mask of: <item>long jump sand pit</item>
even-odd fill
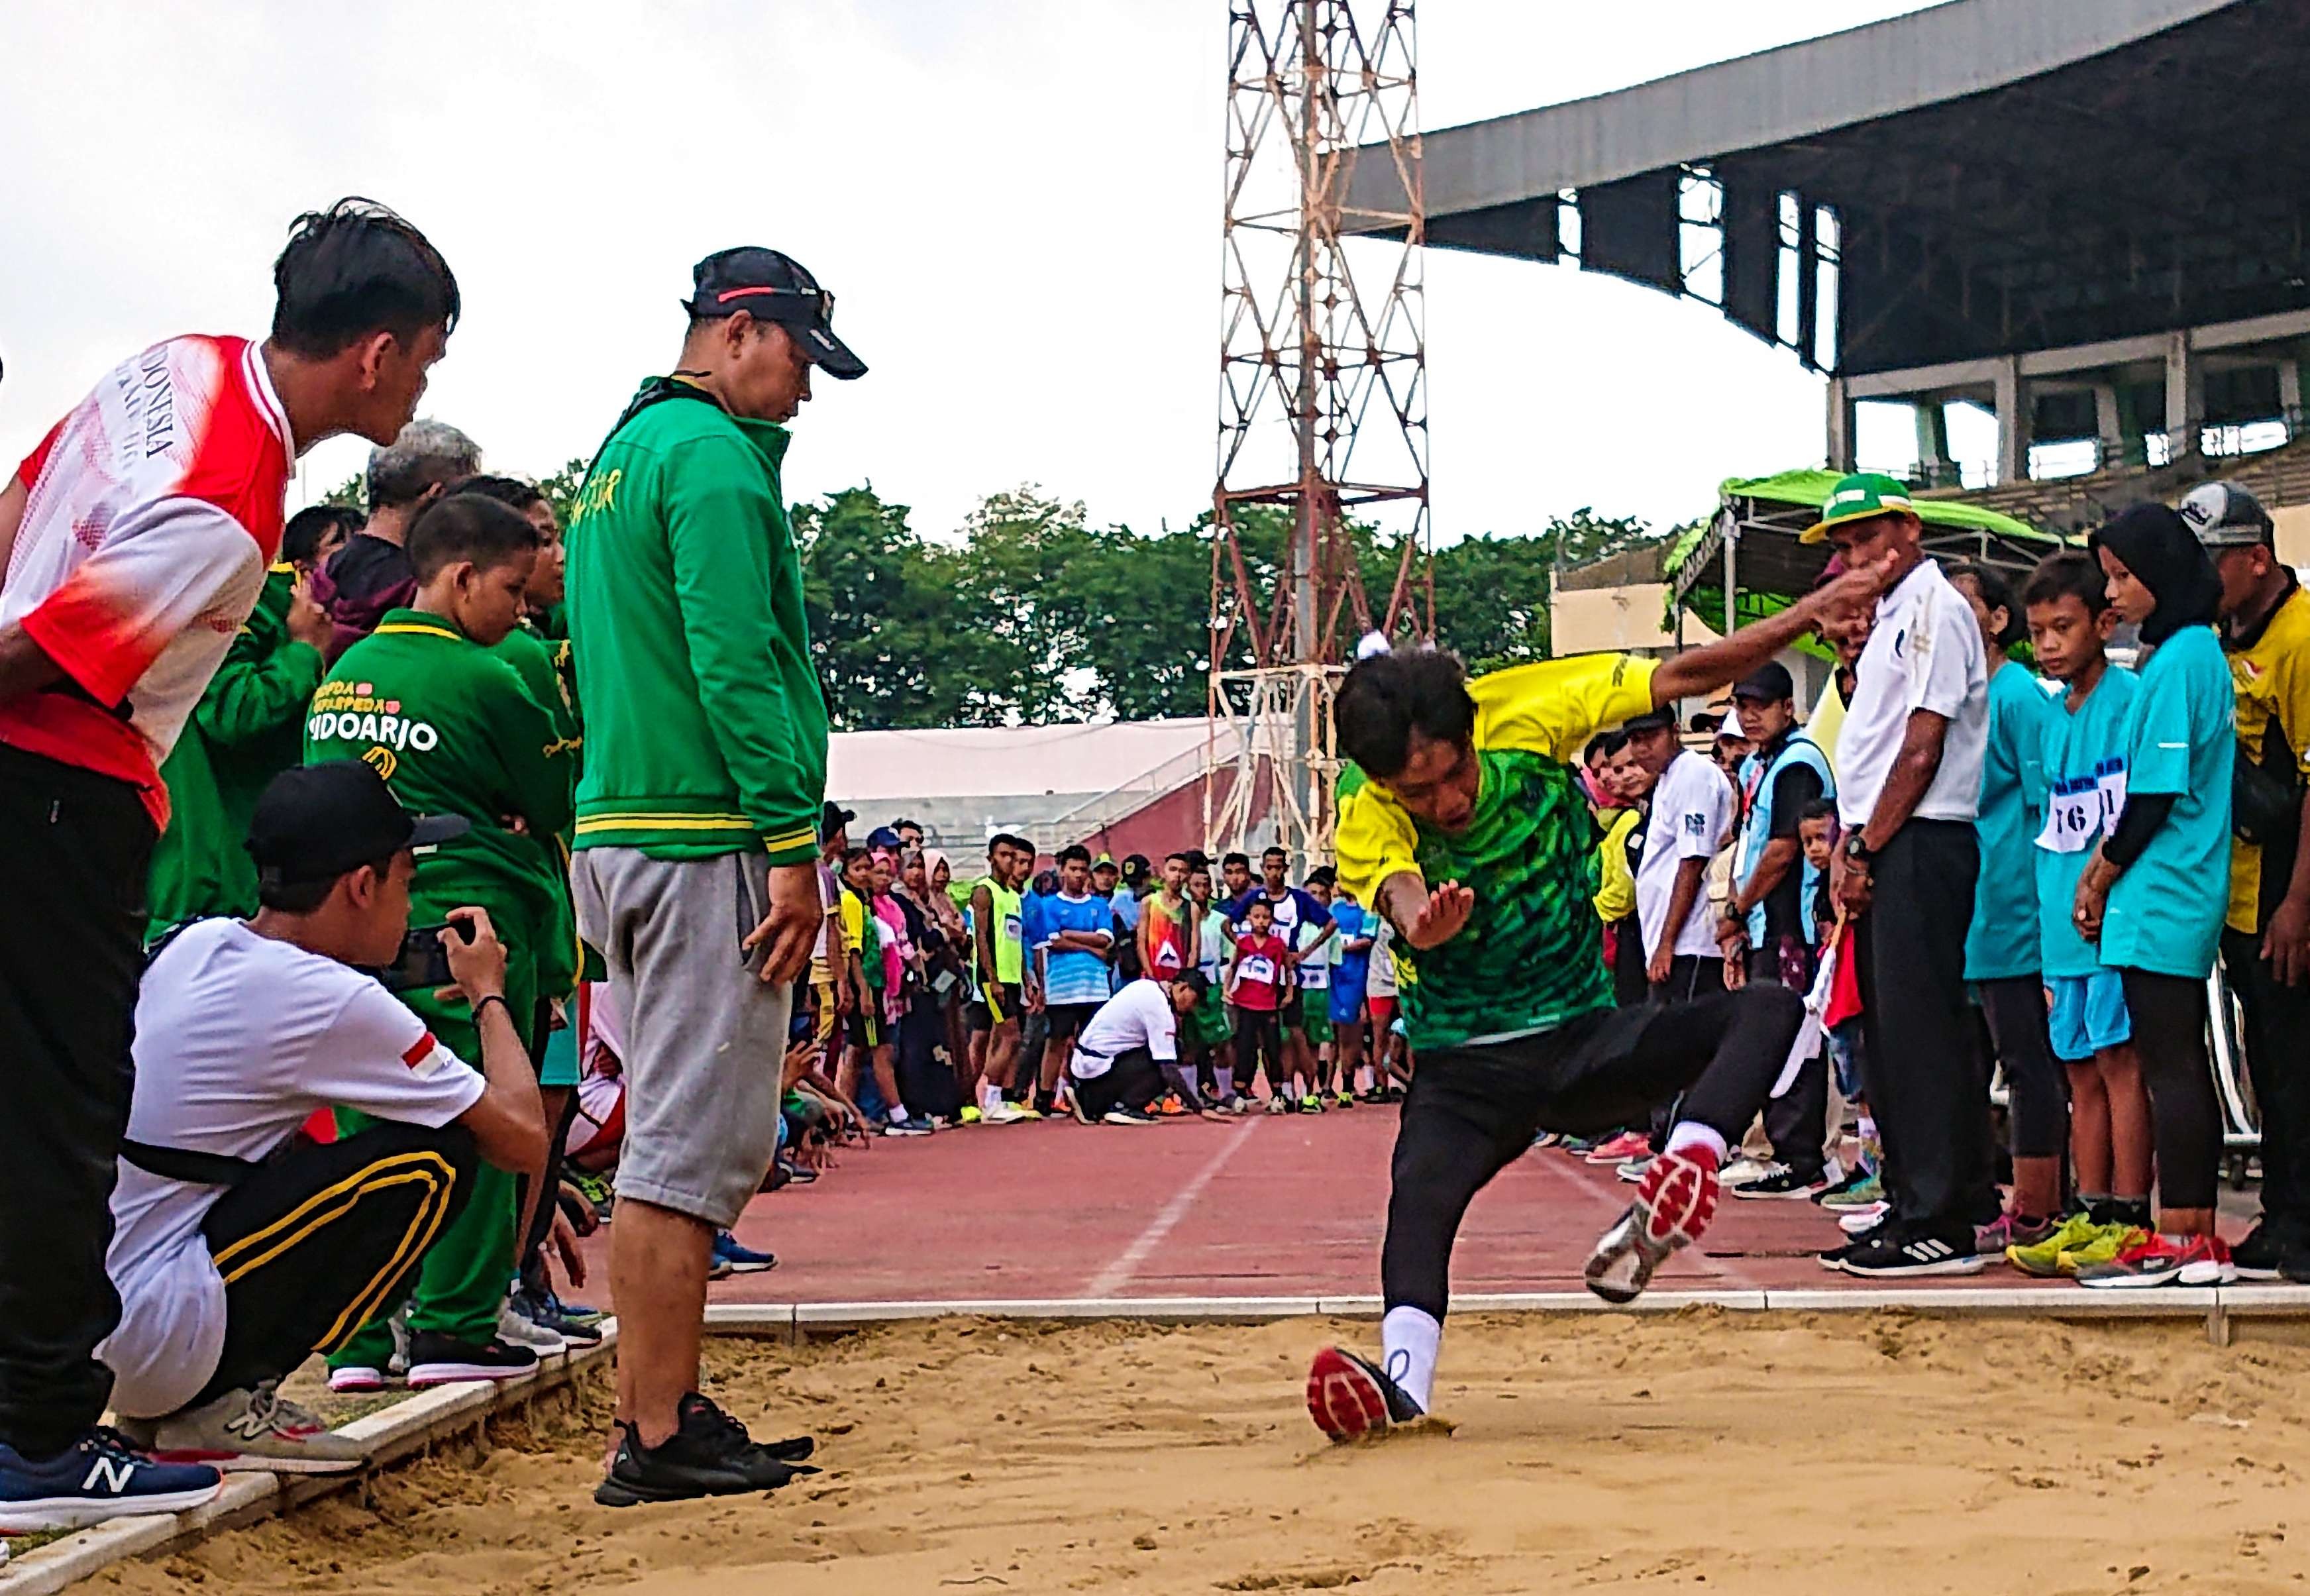
[[[2259,1323],[2219,1349],[2189,1321],[2081,1324],[1902,1315],[1765,1316],[1700,1309],[1652,1316],[1468,1317],[1451,1325],[1437,1405],[1459,1430],[1335,1449],[1316,1436],[1301,1406],[1307,1356],[1326,1338],[1368,1347],[1374,1325],[1305,1320],[1255,1326],[1030,1325],[959,1319],[890,1325],[801,1347],[733,1340],[708,1343],[716,1395],[763,1435],[815,1430],[827,1472],[770,1496],[612,1512],[590,1504],[606,1395],[602,1381],[349,1495],[98,1579],[139,1596],[299,1592],[552,1592],[619,1589],[664,1596],[795,1596],[1066,1591],[1473,1592],[1686,1588],[1721,1592],[2301,1592],[2310,1563],[2310,1333]]]

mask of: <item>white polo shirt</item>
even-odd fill
[[[1091,1080],[1109,1072],[1115,1058],[1137,1047],[1146,1047],[1154,1060],[1165,1063],[1177,1062],[1177,1012],[1172,1005],[1169,985],[1150,976],[1131,980],[1085,1023],[1076,1041],[1070,1067],[1076,1080]]]
[[[1920,820],[1972,821],[1976,817],[1986,744],[1986,668],[1983,639],[1972,609],[1932,559],[1925,559],[1878,602],[1873,632],[1855,666],[1856,685],[1837,742],[1837,802],[1842,823],[1850,829],[1868,822],[1893,768],[1912,714],[1922,707],[1949,720],[1936,776],[1913,814]]]
[[[1652,797],[1652,808],[1636,881],[1638,916],[1647,958],[1661,946],[1680,861],[1713,859],[1727,839],[1734,813],[1732,785],[1712,759],[1689,751],[1680,751],[1660,775]],[[1705,881],[1673,942],[1672,953],[1679,956],[1722,957]]]

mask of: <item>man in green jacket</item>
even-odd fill
[[[378,769],[405,810],[465,817],[471,828],[419,858],[412,886],[412,918],[419,926],[442,923],[459,908],[482,907],[508,951],[504,995],[517,1030],[530,1032],[543,965],[554,961],[560,912],[559,855],[550,844],[571,819],[573,745],[495,647],[517,624],[539,542],[535,528],[516,510],[478,495],[451,495],[427,507],[412,525],[405,548],[418,585],[413,607],[386,611],[374,632],[345,651],[315,695],[306,727],[306,762],[356,758]],[[467,1203],[423,1254],[409,1316],[411,1385],[512,1377],[534,1367],[534,1352],[499,1340],[499,1322],[516,1259],[516,1174],[493,1167],[477,1170]],[[478,1019],[463,1000],[421,986],[402,995],[449,1051],[477,1069],[482,1067]],[[330,1356],[332,1389],[365,1392],[381,1385],[392,1340],[382,1320],[366,1327]],[[340,1124],[352,1132],[369,1122],[341,1109]]]
[[[790,421],[810,396],[811,366],[847,380],[866,368],[829,330],[832,299],[796,262],[766,248],[734,248],[698,265],[688,332],[676,371],[644,384],[596,456],[569,519],[567,603],[587,741],[578,794],[573,887],[584,939],[604,954],[626,1016],[627,1126],[619,1170],[610,1271],[621,1325],[612,1464],[595,1499],[611,1506],[759,1490],[784,1483],[812,1446],[807,1438],[761,1446],[699,1392],[699,1357],[711,1236],[735,1221],[774,1158],[791,993],[824,919],[815,866],[828,742],[827,712],[811,658],[800,572],[779,476]]]

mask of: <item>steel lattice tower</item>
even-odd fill
[[[1355,638],[1376,626],[1396,638],[1433,635],[1421,246],[1424,230],[1414,61],[1414,0],[1230,0],[1220,406],[1211,615],[1210,742],[1203,794],[1206,842],[1214,851],[1247,846],[1262,810],[1273,818],[1275,838],[1302,860],[1328,851],[1336,769],[1330,704]],[[1408,208],[1384,213],[1347,208],[1348,177],[1358,158],[1395,162]],[[1351,522],[1376,533],[1396,561],[1385,605],[1375,612],[1360,574]]]

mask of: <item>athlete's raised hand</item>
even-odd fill
[[[1472,910],[1474,892],[1455,881],[1447,881],[1432,889],[1404,929],[1406,941],[1415,949],[1427,950],[1441,945],[1463,930]]]

